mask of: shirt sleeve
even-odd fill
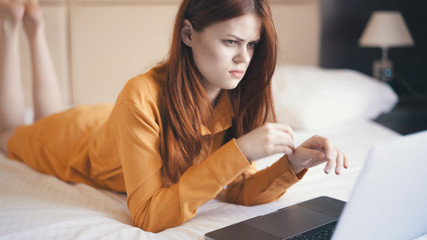
[[[227,187],[224,191],[219,194],[217,199],[237,204],[249,206],[254,205],[271,202],[282,196],[287,190],[291,186],[296,183],[304,176],[308,169],[305,169],[296,176],[291,170],[286,156],[284,156],[269,167],[260,171],[256,172],[255,166],[247,170]]]
[[[113,113],[115,117],[115,134],[119,156],[121,160],[127,195],[127,204],[132,217],[133,225],[147,231],[156,232],[179,225],[195,216],[198,206],[213,198],[229,184],[246,170],[251,165],[238,148],[234,140],[229,141],[199,164],[188,168],[177,183],[168,187],[163,186],[161,173],[162,161],[160,150],[160,140],[161,126],[158,113],[155,106],[139,106],[127,99],[117,103]]]

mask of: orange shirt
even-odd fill
[[[282,158],[269,168],[256,172],[254,164],[250,163],[240,151],[233,138],[224,144],[225,133],[231,126],[234,115],[227,90],[222,92],[215,108],[214,120],[212,126],[201,126],[205,142],[197,164],[187,169],[177,184],[167,187],[163,185],[161,173],[162,162],[160,148],[162,134],[161,101],[163,96],[162,89],[166,81],[167,71],[166,66],[159,66],[128,81],[112,109],[110,105],[98,106],[79,106],[64,112],[47,117],[30,126],[20,127],[8,143],[9,157],[21,160],[39,171],[57,176],[67,182],[81,182],[104,188],[127,193],[127,202],[134,225],[148,231],[157,232],[180,224],[194,217],[198,207],[207,201],[217,197],[222,200],[238,204],[251,205],[270,202],[280,197],[288,188],[299,180],[290,169],[286,157]]]

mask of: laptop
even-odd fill
[[[411,134],[383,144],[376,146],[370,150],[363,169],[347,203],[330,197],[320,197],[287,207],[266,215],[260,216],[216,230],[205,234],[205,239],[212,240],[244,239],[248,240],[257,239],[331,239],[338,240],[367,239],[414,239],[427,233],[427,130],[419,133]],[[311,233],[314,238],[307,238]]]

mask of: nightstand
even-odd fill
[[[413,133],[418,132],[423,130],[427,130],[427,104],[421,102],[410,96],[398,96],[400,97],[399,101],[395,107],[391,112],[384,114],[380,115],[375,121],[404,135]]]

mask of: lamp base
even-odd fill
[[[393,65],[392,61],[388,60],[374,60],[373,65],[373,76],[381,81],[387,82],[391,82],[393,78]]]

